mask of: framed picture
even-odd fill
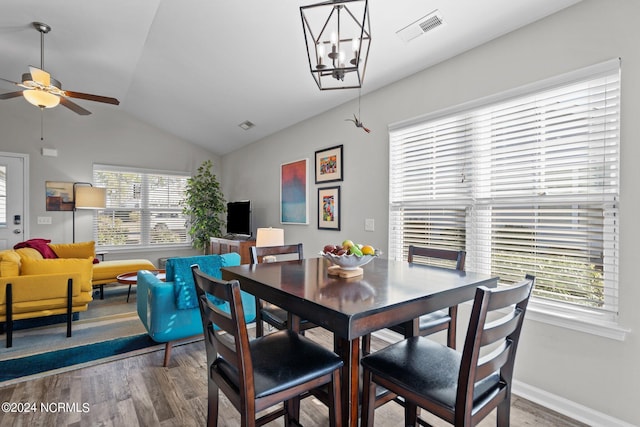
[[[308,224],[308,159],[303,159],[289,163],[282,164],[280,172],[281,182],[280,193],[281,219],[281,223],[286,224]]]
[[[73,182],[65,182],[45,181],[46,211],[73,211],[74,203]]]
[[[322,183],[339,181],[343,181],[343,145],[337,146],[321,150],[315,152],[315,184]]]
[[[318,188],[318,229],[340,230],[340,186],[334,186],[336,187]]]

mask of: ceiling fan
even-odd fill
[[[16,82],[6,79],[0,77],[0,80],[14,84],[25,89],[20,91],[0,94],[0,99],[9,99],[22,96],[30,103],[41,108],[52,108],[60,104],[80,115],[88,115],[92,113],[69,99],[74,98],[106,103],[115,105],[119,105],[119,101],[114,98],[95,95],[71,91],[63,90],[60,82],[52,77],[49,73],[44,70],[44,35],[50,31],[51,27],[46,24],[38,22],[31,23],[35,29],[41,33],[41,61],[40,68],[33,66],[29,66],[30,73],[23,73],[21,82]]]

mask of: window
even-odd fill
[[[146,248],[189,244],[185,218],[182,212],[182,204],[188,176],[184,174],[102,165],[94,165],[93,178],[95,186],[107,188],[107,198],[106,209],[98,211],[94,228],[95,239],[98,246],[107,247]]]
[[[390,258],[405,259],[408,244],[467,250],[467,269],[499,276],[501,284],[515,283],[529,273],[537,275],[533,301],[557,311],[568,310],[583,320],[589,318],[604,322],[616,321],[618,308],[618,238],[620,65],[615,60],[505,94],[390,127]]]

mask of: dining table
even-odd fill
[[[478,286],[497,287],[498,276],[409,263],[377,257],[362,267],[362,276],[343,278],[330,273],[331,263],[327,259],[321,257],[298,260],[225,267],[221,269],[223,280],[238,280],[242,289],[258,298],[281,307],[289,313],[292,328],[297,329],[301,317],[333,333],[334,337],[334,350],[344,361],[341,379],[342,426],[358,426],[358,408],[360,400],[359,380],[360,376],[360,341],[363,336],[394,325],[404,323],[407,336],[418,334],[418,316],[472,300]]]

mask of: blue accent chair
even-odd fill
[[[227,254],[169,258],[166,263],[166,281],[159,280],[152,272],[145,270],[140,270],[137,275],[137,309],[138,315],[151,338],[158,343],[165,343],[165,354],[163,366],[168,366],[173,342],[202,334],[202,323],[191,269],[191,265],[198,264],[202,271],[219,279],[221,278],[221,267],[240,265],[240,255],[236,253]],[[243,291],[241,296],[245,311],[245,319],[247,323],[255,321],[255,297]],[[227,304],[220,301],[220,305]],[[223,308],[228,312],[228,307]]]

